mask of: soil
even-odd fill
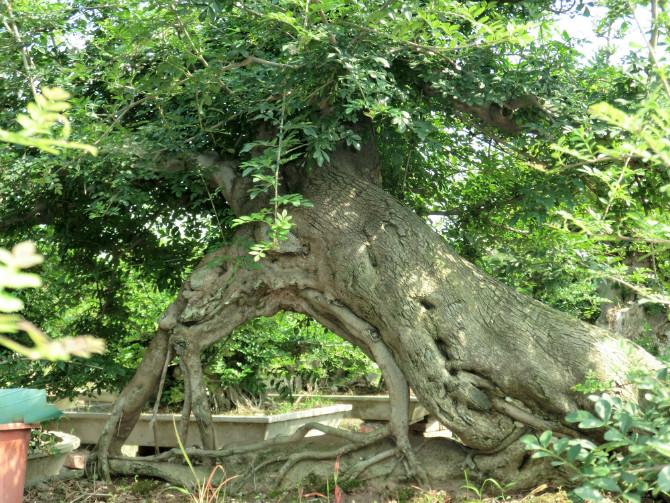
[[[84,479],[51,482],[42,484],[26,492],[23,503],[182,503],[199,501],[162,481],[124,477],[114,478],[110,484]],[[411,486],[394,489],[386,493],[371,492],[360,489],[342,496],[341,503],[464,503],[504,501],[510,503],[570,503],[565,492],[538,494],[546,488],[538,488],[537,493],[515,497],[499,495],[498,497],[482,498],[473,493],[450,494],[442,490],[424,490]],[[304,490],[297,489],[293,492],[275,496],[258,495],[254,498],[241,500],[228,495],[218,501],[229,503],[265,502],[282,503],[324,503],[336,500],[332,494],[328,497],[320,493],[310,493]]]
[[[143,503],[147,502],[178,503],[193,501],[190,496],[182,494],[176,489],[162,481],[148,479],[116,478],[109,484],[82,478],[77,480],[57,481],[43,483],[27,491],[24,496],[24,503]]]

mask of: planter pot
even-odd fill
[[[322,399],[340,404],[352,405],[351,417],[357,418],[367,421],[389,421],[390,417],[390,399],[388,395],[315,395],[295,395],[295,397],[302,396]],[[410,424],[423,420],[428,415],[428,411],[420,404],[416,397],[410,397],[410,401],[409,420]],[[278,396],[273,393],[268,396]]]
[[[231,415],[213,415],[212,419],[217,449],[231,444],[246,444],[258,442],[279,436],[292,434],[300,427],[310,422],[317,422],[336,427],[342,418],[349,417],[352,406],[345,404],[339,404],[330,406],[296,411],[283,414],[251,416]],[[71,432],[81,439],[82,444],[96,444],[102,428],[110,416],[110,413],[92,412],[65,411],[64,415],[56,424],[59,429]],[[180,414],[156,414],[156,439],[159,447],[177,447],[173,419],[179,427]],[[156,446],[154,434],[151,426],[152,414],[142,414],[125,444],[129,445],[148,446]],[[182,439],[185,446],[202,446],[196,420],[191,417],[187,439]]]
[[[91,407],[96,408],[104,408],[104,407],[114,403],[118,397],[118,393],[101,392],[90,396],[82,395],[74,398],[68,399],[67,398],[58,400],[54,402],[55,406],[62,410],[78,409]]]
[[[21,503],[23,497],[23,493],[26,470],[27,452],[31,429],[35,426],[30,424],[20,423],[9,423],[7,424],[0,424],[0,493],[2,503]]]
[[[28,455],[25,482],[25,486],[28,487],[35,485],[59,474],[67,455],[78,448],[80,444],[80,439],[76,436],[58,431],[53,433],[61,440],[47,452]]]

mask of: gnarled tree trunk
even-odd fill
[[[256,267],[249,267],[247,248],[250,241],[261,238],[262,229],[242,229],[233,244],[204,258],[158,325],[160,329],[136,375],[120,396],[98,446],[98,459],[105,468],[108,452],[114,455],[131,430],[144,403],[154,395],[170,344],[181,357],[188,387],[185,413],[192,411],[198,421],[205,449],[215,449],[199,358],[201,351],[249,319],[287,309],[306,314],[361,348],[380,364],[394,400],[395,419],[390,427],[399,452],[413,465],[413,455],[406,434],[407,383],[424,406],[458,437],[469,453],[498,456],[489,466],[506,466],[500,459],[520,464],[519,446],[511,445],[524,431],[549,428],[567,434],[575,434],[562,418],[582,400],[572,389],[591,370],[604,379],[621,383],[630,365],[656,366],[655,360],[640,348],[522,295],[491,278],[455,254],[425,222],[382,190],[372,144],[359,153],[342,148],[333,153],[330,167],[303,172],[287,172],[283,181],[285,190],[301,192],[314,206],[292,211],[295,226],[289,239]],[[235,212],[242,215],[252,210],[245,185],[231,162],[215,161],[212,176]],[[114,461],[111,468],[129,472],[138,470]],[[435,458],[418,455],[425,461]]]

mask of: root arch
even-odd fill
[[[133,473],[128,463],[115,458],[147,401],[155,398],[168,354],[179,355],[188,382],[183,416],[195,415],[207,453],[216,446],[199,357],[204,349],[226,338],[237,326],[257,316],[270,316],[282,309],[306,314],[362,350],[379,364],[392,397],[393,419],[388,428],[394,442],[376,451],[363,447],[372,464],[350,458],[350,462],[369,471],[397,455],[402,459],[405,473],[423,480],[424,474],[407,432],[409,385],[424,406],[462,441],[461,447],[441,447],[462,461],[468,452],[484,475],[509,474],[517,465],[532,471],[536,465],[524,462],[516,440],[522,431],[550,428],[565,435],[576,434],[562,421],[565,414],[579,405],[589,405],[572,389],[591,371],[604,380],[622,383],[628,367],[654,367],[658,363],[638,346],[614,340],[610,334],[527,298],[487,276],[456,255],[425,223],[382,190],[377,181],[363,176],[376,161],[368,153],[333,152],[331,166],[304,174],[286,170],[286,191],[302,193],[315,207],[295,209],[293,234],[258,265],[248,258],[248,244],[263,236],[262,227],[239,230],[234,241],[205,257],[159,322],[159,328],[137,372],[121,394],[97,446],[98,471],[109,477],[110,458],[114,469]],[[213,178],[238,216],[250,211],[243,182],[230,162],[215,163]],[[425,448],[418,457],[432,463],[441,458],[438,452]],[[435,474],[435,466],[423,463],[425,469]],[[342,454],[351,457],[354,449]]]
[[[184,401],[179,430],[180,438],[187,438],[190,415],[195,417],[204,451],[216,451],[217,446],[201,362],[202,354],[208,347],[225,339],[239,326],[259,316],[271,316],[282,310],[305,314],[359,348],[379,365],[391,398],[391,420],[387,431],[373,435],[370,442],[375,442],[390,434],[395,440],[394,454],[402,455],[407,473],[421,481],[426,481],[425,473],[414,456],[408,436],[409,404],[409,386],[390,349],[380,338],[378,330],[358,316],[342,302],[330,294],[315,288],[319,281],[308,274],[310,270],[308,257],[301,255],[277,253],[272,256],[267,267],[246,267],[231,265],[244,262],[246,250],[231,248],[225,252],[221,250],[204,260],[161,319],[155,340],[147,349],[143,363],[134,379],[124,390],[114,406],[112,417],[105,427],[98,444],[96,460],[103,475],[109,476],[109,455],[117,460],[121,446],[129,434],[142,407],[162,389],[162,383],[155,370],[164,369],[174,357],[178,357],[184,381]],[[292,465],[303,459],[313,458],[313,453],[298,453],[292,460],[288,460],[279,472],[280,479],[284,477]],[[341,456],[368,444],[357,440],[350,447],[342,446],[332,451]],[[387,459],[391,451],[386,450],[377,460]],[[358,463],[357,474],[368,464]],[[139,393],[137,384],[141,379],[144,384]],[[225,263],[219,257],[231,257]],[[329,457],[318,455],[318,459]]]

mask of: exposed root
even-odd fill
[[[168,345],[167,353],[164,364],[156,396],[152,410],[152,417],[150,421],[149,427],[153,434],[155,450],[156,454],[160,453],[159,449],[158,434],[156,427],[156,418],[162,395],[168,368],[172,358],[172,351],[171,346]]]
[[[550,430],[574,438],[578,438],[582,435],[578,431],[567,427],[557,422],[551,422],[536,416],[525,410],[518,407],[513,404],[498,398],[494,398],[492,404],[494,409],[506,415],[512,419],[522,423],[538,431]]]
[[[393,442],[392,433],[386,428],[363,434],[317,425],[310,425],[293,435],[245,446],[238,446],[220,450],[187,449],[187,453],[200,481],[210,476],[211,464],[224,466],[226,475],[236,476],[227,489],[240,496],[251,493],[258,494],[268,491],[287,490],[307,483],[315,477],[320,481],[332,475],[334,461],[339,457],[341,468],[338,479],[342,482],[365,481],[366,486],[372,487],[405,480],[404,472],[412,474],[411,460]],[[528,461],[524,448],[517,442],[498,454],[488,455],[470,453],[463,447],[448,439],[438,437],[429,439],[412,436],[413,452],[421,466],[425,467],[433,484],[456,484],[462,481],[463,468],[467,463],[469,475],[473,480],[480,481],[490,477],[499,480],[519,480],[518,490],[530,487],[539,478],[546,478],[551,471],[549,464],[539,460]],[[113,473],[158,477],[184,487],[192,487],[198,482],[183,461],[183,454],[176,450],[142,458],[110,458],[109,463]],[[311,426],[336,434],[300,439]],[[222,482],[227,477],[217,474],[212,481],[213,485]],[[207,460],[211,462],[210,466],[202,462]]]
[[[353,340],[370,354],[378,365],[381,371],[389,393],[391,410],[389,427],[399,452],[403,457],[403,462],[408,476],[414,479],[421,485],[428,485],[428,478],[413,452],[408,438],[410,401],[408,383],[388,346],[380,339],[378,330],[359,317],[348,308],[322,292],[306,289],[300,293],[309,303],[309,307],[305,311],[316,319],[321,320],[338,320],[337,324],[331,324],[330,328],[349,340]]]
[[[96,451],[92,452],[86,460],[85,470],[85,474],[88,478],[95,479],[100,479],[106,481],[111,481],[111,473],[107,449],[98,450],[96,446]]]
[[[397,450],[401,455],[404,468],[408,477],[417,481],[420,485],[425,487],[429,486],[429,479],[426,472],[417,459],[407,437],[406,444],[404,441],[399,443],[396,438]]]
[[[251,477],[255,478],[256,474],[270,465],[284,462],[275,476],[276,485],[280,486],[292,468],[303,461],[316,461],[333,460],[374,444],[391,435],[389,426],[384,427],[369,433],[359,433],[323,425],[319,423],[309,423],[302,427],[292,435],[267,441],[250,446],[228,449],[229,453],[234,451],[238,453],[266,450],[271,446],[279,446],[285,444],[293,444],[303,438],[309,430],[315,429],[327,434],[347,440],[347,443],[339,447],[323,451],[319,450],[308,450],[287,455],[283,453],[271,457],[258,464],[252,462],[250,470],[240,479],[243,481]],[[222,458],[226,454],[219,453]]]
[[[376,341],[371,346],[372,352],[386,380],[390,398],[391,413],[389,426],[397,447],[397,451],[401,454],[406,473],[410,479],[414,479],[422,486],[429,486],[428,476],[416,458],[409,440],[409,416],[410,412],[409,389],[408,383],[394,359],[389,349],[381,341]]]
[[[203,447],[207,449],[215,449],[216,445],[210,407],[203,375],[201,359],[201,353],[202,349],[197,342],[180,334],[176,334],[172,336],[174,351],[179,355],[184,373],[185,390],[190,391],[190,397],[184,403],[181,422],[183,435],[182,440],[186,441],[188,431],[184,425],[188,425],[190,418],[190,414],[186,414],[186,403],[189,402],[190,410],[195,417]]]
[[[341,475],[344,480],[353,480],[358,478],[363,471],[374,465],[391,457],[396,456],[401,451],[396,447],[382,452],[376,455],[363,460],[353,465]]]
[[[185,448],[184,452],[192,459],[204,459],[223,460],[228,457],[248,454],[290,444],[294,444],[304,438],[309,431],[316,430],[328,435],[332,435],[348,441],[358,446],[365,446],[389,436],[389,430],[388,425],[370,433],[360,433],[333,427],[312,421],[302,426],[292,434],[249,444],[213,450],[197,448]],[[183,458],[183,454],[180,448],[174,448],[159,454],[142,457],[142,460],[153,462]]]
[[[194,467],[198,479],[195,479],[191,471],[188,466],[174,463],[158,462],[147,461],[139,458],[122,458],[110,457],[109,461],[109,465],[112,471],[117,474],[128,475],[137,475],[162,479],[175,486],[189,488],[193,488],[200,481],[207,478],[210,470],[205,470],[198,466]]]
[[[515,431],[510,434],[499,446],[494,449],[474,451],[472,452],[478,455],[491,455],[499,453],[504,451],[521,438],[522,436],[530,431],[528,428],[522,427],[518,427]]]
[[[278,488],[289,472],[298,464],[305,461],[316,461],[333,460],[372,445],[391,436],[390,427],[386,426],[369,433],[360,433],[332,427],[318,423],[307,423],[290,436],[284,436],[248,445],[234,446],[219,450],[188,448],[183,451],[177,448],[155,455],[138,458],[112,457],[109,460],[114,471],[127,474],[142,474],[160,477],[171,482],[187,486],[191,481],[183,469],[183,465],[173,462],[183,458],[185,452],[193,463],[212,461],[219,463],[227,462],[233,458],[255,453],[254,459],[267,452],[280,452],[258,464],[252,461],[249,470],[236,480],[236,484],[245,484],[268,466],[278,463],[283,463],[273,478]],[[300,452],[286,453],[294,450],[280,449],[288,445],[294,446],[312,430],[318,430],[325,434],[340,438],[347,443],[334,448],[325,450],[307,450]],[[386,455],[381,457],[373,456],[374,461],[366,466],[370,466],[390,456]],[[359,475],[364,467],[355,470],[355,475]],[[400,452],[398,448],[393,448],[392,453]],[[204,467],[200,465],[199,470],[204,471]],[[349,477],[345,473],[344,478]]]
[[[278,484],[281,484],[289,471],[298,463],[303,461],[334,460],[341,456],[348,454],[365,446],[357,444],[347,444],[341,447],[327,451],[308,451],[297,453],[290,455],[286,459],[283,455],[265,461],[253,469],[254,473],[269,465],[277,462],[284,461],[284,463],[277,473],[276,478]]]
[[[110,454],[114,455],[120,452],[121,447],[134,427],[144,405],[155,392],[158,386],[165,360],[168,355],[168,334],[160,329],[147,348],[143,359],[136,373],[115,402],[109,419],[103,428],[94,453],[89,458],[86,469],[87,474],[109,480],[111,472],[109,465]]]
[[[178,433],[184,443],[188,437],[189,425],[190,425],[191,405],[192,404],[191,387],[187,383],[184,387],[184,396],[182,405],[181,418]],[[180,367],[185,380],[188,372],[186,371],[184,362],[180,360]]]

